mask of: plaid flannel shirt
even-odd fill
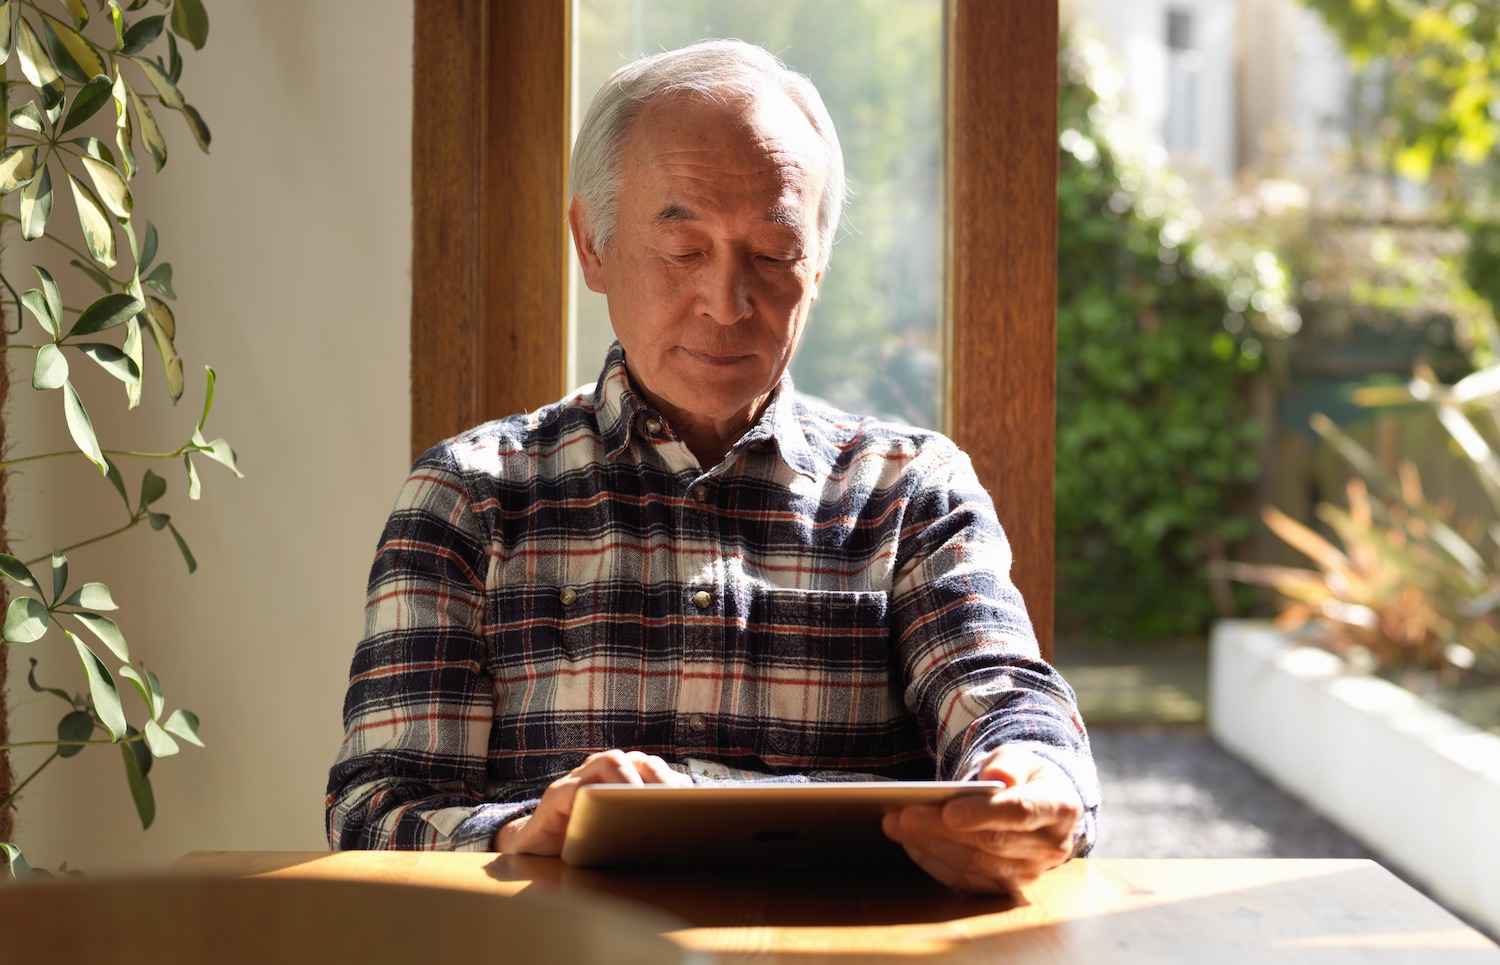
[[[328,837],[335,848],[486,849],[499,826],[534,807],[543,788],[595,751],[616,748],[654,753],[698,780],[768,776],[960,779],[1000,744],[1023,744],[1069,772],[1088,810],[1076,850],[1090,846],[1099,796],[1093,763],[1071,689],[1040,656],[1022,600],[1009,578],[1010,548],[966,456],[942,435],[837,412],[797,395],[784,378],[759,420],[719,464],[705,471],[662,416],[632,390],[619,344],[613,346],[598,383],[532,414],[494,421],[434,447],[416,462],[384,531],[370,577],[365,636],[355,652],[344,710],[346,737],[329,776]]]

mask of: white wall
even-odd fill
[[[1125,4],[1114,0],[1075,0],[1069,5],[1083,22],[1092,26],[1117,54],[1126,85],[1126,109],[1143,135],[1161,143],[1168,110],[1167,21],[1169,9],[1188,11],[1194,18],[1195,46],[1201,53],[1196,118],[1198,150],[1173,158],[1184,171],[1201,171],[1215,177],[1227,177],[1235,171],[1235,37],[1237,0],[1133,0]]]
[[[226,435],[239,453],[246,480],[203,462],[204,500],[190,504],[180,462],[155,465],[172,487],[163,503],[196,552],[200,570],[190,577],[168,535],[141,528],[95,551],[72,554],[75,579],[100,579],[112,587],[133,653],[161,676],[169,704],[196,710],[208,745],[156,763],[157,824],[142,833],[128,795],[117,750],[99,747],[53,765],[23,796],[16,837],[34,865],[79,867],[92,872],[165,864],[186,851],[204,849],[323,849],[323,784],[341,735],[340,712],[349,658],[361,631],[364,585],[378,533],[408,467],[409,403],[411,4],[405,0],[225,0],[208,4],[212,31],[203,52],[186,51],[183,89],[213,128],[212,154],[201,155],[175,113],[158,112],[172,149],[165,171],[137,179],[137,210],[160,226],[164,257],[174,264],[180,348],[187,362],[188,391],[177,410],[158,401],[124,417],[117,384],[89,382],[85,390],[102,438],[171,449],[184,440],[203,402],[203,364],[215,365],[220,381],[209,436]],[[74,467],[70,474],[37,467],[11,476],[9,536],[18,555],[34,556],[119,521],[121,506],[109,486]],[[77,661],[58,634],[29,647],[10,647],[12,737],[52,730],[63,704],[26,689],[27,656],[43,657],[48,680],[80,688]],[[7,417],[11,458],[32,450],[38,430],[62,431],[57,392],[39,409],[29,384],[29,358],[11,351],[13,390]],[[29,277],[29,253],[13,238],[4,253],[9,274]],[[148,345],[148,393],[163,395]],[[136,487],[143,463],[125,471]]]

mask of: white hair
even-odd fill
[[[716,100],[754,99],[764,94],[768,82],[783,93],[803,112],[823,146],[826,178],[818,213],[821,269],[826,267],[847,194],[842,152],[831,117],[811,81],[759,46],[736,40],[709,40],[637,60],[617,70],[597,93],[581,125],[572,155],[569,178],[569,194],[585,202],[585,222],[599,248],[606,246],[613,234],[617,199],[621,184],[621,151],[628,131],[644,104],[665,94],[685,93]]]

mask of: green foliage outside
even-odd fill
[[[116,747],[142,827],[151,825],[156,810],[149,775],[153,760],[179,753],[181,741],[199,745],[197,716],[181,707],[168,712],[160,680],[131,651],[112,613],[118,606],[104,582],[75,579],[66,554],[145,524],[171,534],[190,572],[197,563],[161,501],[169,488],[165,478],[146,468],[137,486],[127,486],[122,466],[166,460],[179,465],[189,497],[198,500],[202,486],[194,456],[220,463],[238,476],[234,452],[224,439],[207,440],[202,433],[214,398],[214,372],[208,368],[205,406],[181,444],[164,451],[122,451],[103,447],[88,413],[89,380],[79,374],[95,364],[122,384],[121,405],[135,409],[146,385],[146,342],[158,355],[163,386],[174,403],[184,394],[184,367],[177,350],[172,266],[158,259],[159,235],[136,208],[131,183],[147,164],[159,172],[168,152],[157,112],[176,111],[205,151],[210,131],[179,89],[183,65],[177,37],[200,49],[207,39],[208,18],[200,0],[96,0],[94,13],[82,0],[0,0],[0,74],[7,120],[0,148],[0,218],[17,228],[31,266],[16,272],[8,259],[1,274],[7,360],[13,372],[29,371],[33,390],[56,394],[69,434],[37,453],[6,454],[0,472],[43,460],[65,460],[97,480],[100,501],[118,496],[124,505],[121,526],[27,560],[0,553],[0,600],[15,593],[4,613],[2,660],[17,646],[43,654],[47,663],[76,661],[74,678],[62,686],[39,680],[38,659],[30,658],[29,688],[64,705],[55,733],[21,735],[0,744],[0,754],[27,762],[28,774],[13,787],[0,788],[0,828],[28,784],[50,765],[96,745]],[[0,840],[0,850],[12,875],[27,868],[19,847]],[[65,260],[71,271],[49,271]]]
[[[1500,113],[1493,107],[1500,99],[1500,6],[1489,0],[1303,0],[1306,6],[1317,11],[1354,60],[1383,93],[1379,114],[1367,131],[1357,126],[1352,133],[1380,160],[1400,174],[1420,182],[1432,182],[1443,197],[1494,200],[1495,150],[1500,138]]]
[[[1230,600],[1214,601],[1207,575],[1209,561],[1224,558],[1252,529],[1253,509],[1246,501],[1257,471],[1258,427],[1250,411],[1249,386],[1285,306],[1285,277],[1274,257],[1262,250],[1241,269],[1198,236],[1195,212],[1162,187],[1161,176],[1122,154],[1113,132],[1119,120],[1108,66],[1097,45],[1065,36],[1062,56],[1059,195],[1059,275],[1056,503],[1057,525],[1058,626],[1064,632],[1128,638],[1199,634]]]
[[[1375,105],[1351,127],[1356,168],[1396,174],[1431,188],[1435,213],[1468,236],[1468,253],[1460,267],[1467,286],[1494,306],[1500,304],[1500,190],[1500,151],[1500,6],[1490,0],[1429,0],[1302,0],[1318,13],[1352,58],[1365,83],[1379,96],[1363,99]],[[1466,333],[1475,363],[1483,365],[1500,358],[1500,334],[1491,327]]]

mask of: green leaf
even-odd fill
[[[139,505],[143,509],[151,505],[162,497],[167,490],[167,482],[148,468],[144,474],[142,480]]]
[[[68,580],[68,562],[66,556],[55,549],[51,555],[50,563],[53,579],[53,597],[54,601],[62,598],[62,594],[66,588]]]
[[[39,146],[25,146],[6,149],[0,156],[0,195],[8,194],[31,182],[36,174],[40,151]]]
[[[201,483],[190,455],[184,454],[184,461],[188,476],[189,494],[190,500],[197,500],[201,498]]]
[[[133,179],[138,172],[138,164],[133,151],[133,128],[128,105],[128,91],[117,65],[114,81],[111,85],[111,98],[116,108],[116,144],[120,151],[124,174],[127,180]]]
[[[76,390],[69,381],[62,385],[64,396],[65,416],[71,436],[79,449],[92,462],[99,467],[102,474],[107,472],[107,467],[104,462],[91,421]]]
[[[91,157],[84,156],[82,162],[92,181],[98,196],[109,211],[122,221],[128,220],[133,209],[133,198],[123,174],[113,165]]]
[[[142,278],[142,284],[153,289],[167,298],[176,299],[175,293],[172,288],[173,269],[170,263],[163,263],[148,275]]]
[[[0,553],[0,572],[6,577],[24,586],[34,589],[39,589],[37,582],[27,566],[16,557],[6,554]]]
[[[152,512],[148,514],[148,519],[153,531],[160,531],[170,524],[170,515]]]
[[[209,30],[209,24],[206,12],[200,0],[177,0],[172,12],[171,21],[172,31],[193,45],[195,49],[201,49],[206,41]]]
[[[140,370],[136,363],[122,350],[110,344],[104,343],[76,343],[76,347],[102,367],[105,371],[128,385],[139,384],[140,378]]]
[[[10,120],[15,127],[37,133],[43,133],[44,125],[41,114],[34,101],[29,101],[24,105],[11,111]]]
[[[14,880],[31,875],[32,872],[20,848],[8,842],[0,842],[0,853],[5,857],[9,874]]]
[[[111,278],[105,273],[95,266],[73,258],[68,264],[82,271],[87,275],[107,293],[113,291],[113,283]]]
[[[20,296],[22,304],[48,333],[55,338],[57,333],[57,321],[50,311],[45,294],[39,289],[29,289]]]
[[[142,247],[138,263],[138,272],[147,272],[156,256],[159,245],[159,238],[157,230],[152,222],[146,221]]]
[[[157,39],[165,27],[166,19],[163,14],[140,19],[126,30],[121,52],[128,55],[138,53]]]
[[[180,399],[185,387],[185,378],[182,361],[175,348],[175,317],[168,305],[153,296],[146,296],[148,310],[142,316],[145,328],[157,345],[171,397],[174,402]]]
[[[158,94],[163,105],[176,110],[181,110],[185,103],[179,90],[157,64],[142,57],[132,56],[127,58],[138,67]]]
[[[198,145],[204,153],[208,153],[211,141],[211,132],[200,114],[192,105],[184,103],[181,110]]]
[[[60,103],[63,89],[63,81],[42,42],[26,19],[17,18],[17,53],[20,57],[22,72],[29,83],[43,94],[45,107],[50,114],[55,103]]]
[[[200,747],[205,746],[198,735],[199,721],[196,715],[189,711],[182,709],[177,709],[169,716],[164,725],[165,729],[179,738]]]
[[[112,611],[118,609],[107,586],[98,582],[87,582],[77,589],[64,601],[64,605],[83,608],[93,611]]]
[[[0,65],[8,61],[12,47],[13,22],[13,12],[10,0],[0,1]]]
[[[167,37],[168,43],[168,77],[175,85],[180,81],[183,65],[176,39],[172,34],[168,33]]]
[[[81,29],[86,26],[90,18],[87,8],[82,0],[60,0],[72,16],[75,28]]]
[[[221,438],[209,442],[205,441],[201,433],[195,428],[192,439],[195,445],[204,447],[201,451],[210,458],[229,468],[238,478],[243,478],[243,473],[238,469],[236,455],[225,439]]]
[[[28,673],[28,686],[37,693],[50,693],[60,698],[71,706],[78,707],[78,702],[65,691],[59,688],[51,687],[44,687],[37,682],[35,672],[38,662],[36,658],[30,658],[30,669]]]
[[[148,829],[154,820],[155,812],[154,795],[148,778],[137,757],[136,743],[120,745],[128,783],[143,829]]]
[[[87,156],[114,166],[115,162],[114,155],[105,142],[95,136],[82,136],[70,139],[72,143],[84,149]]]
[[[123,14],[116,0],[109,0],[108,5],[110,18],[116,37],[116,50],[123,45],[126,26]]]
[[[68,363],[62,352],[56,344],[47,343],[41,346],[37,353],[32,380],[32,387],[38,390],[49,390],[58,388],[67,382],[69,373]]]
[[[24,188],[21,193],[20,212],[23,237],[27,240],[34,240],[43,236],[53,207],[54,195],[50,170],[44,166],[39,176]]]
[[[112,225],[101,203],[89,188],[68,173],[68,179],[77,208],[86,247],[94,261],[106,268],[112,268],[116,263],[116,243]]]
[[[145,742],[149,750],[153,756],[159,758],[171,756],[179,753],[180,748],[176,741],[154,720],[148,720],[144,726]]]
[[[68,334],[67,338],[98,333],[124,323],[141,312],[145,305],[137,299],[126,293],[112,293],[101,297],[83,311]]]
[[[96,76],[106,74],[105,65],[91,45],[72,27],[49,15],[43,13],[43,25],[51,55],[58,69],[71,79],[80,83],[86,83]]]
[[[94,711],[109,732],[112,740],[117,741],[127,735],[127,723],[121,706],[119,693],[113,678],[106,667],[86,644],[75,635],[68,633],[83,664],[89,685]]]
[[[91,613],[80,612],[72,614],[121,660],[128,662],[130,658],[127,644],[117,624],[110,618]]]
[[[85,711],[75,710],[62,717],[57,726],[57,735],[59,743],[57,750],[59,757],[66,758],[71,757],[85,749],[83,744],[65,744],[60,742],[75,741],[86,741],[92,739],[95,725],[93,716]]]
[[[108,466],[107,478],[111,484],[119,494],[124,502],[127,510],[131,509],[129,499],[123,479],[117,466],[110,460],[106,459]]]
[[[61,320],[63,309],[59,290],[55,280],[46,269],[37,264],[34,269],[42,286],[42,290],[49,313],[54,320]]]
[[[130,102],[134,106],[141,133],[142,142],[153,161],[155,170],[160,171],[167,160],[167,144],[153,115],[145,100],[135,93],[134,89],[127,86]]]
[[[93,77],[78,91],[65,115],[60,133],[66,133],[86,121],[96,113],[110,100],[114,84],[108,77],[101,74]]]
[[[137,672],[134,667],[127,665],[121,668],[121,674],[129,679],[134,683],[144,702],[153,721],[159,718],[164,707],[164,702],[159,681],[155,674],[148,671],[143,675]]]
[[[167,521],[166,525],[170,530],[187,566],[189,573],[195,572],[197,566],[196,561],[188,546],[174,525]]]
[[[200,433],[206,424],[207,419],[211,411],[214,399],[216,387],[216,371],[210,366],[205,366],[206,372],[206,390],[203,410],[196,427]]]
[[[143,348],[141,336],[141,325],[138,317],[130,319],[126,324],[126,333],[122,346],[123,353],[130,359],[136,373],[143,373]],[[142,382],[138,379],[126,384],[128,408],[133,409],[139,405],[142,395]]]
[[[7,610],[3,628],[3,639],[10,643],[32,643],[44,636],[49,626],[47,610],[43,603],[32,596],[23,596],[12,600]]]

